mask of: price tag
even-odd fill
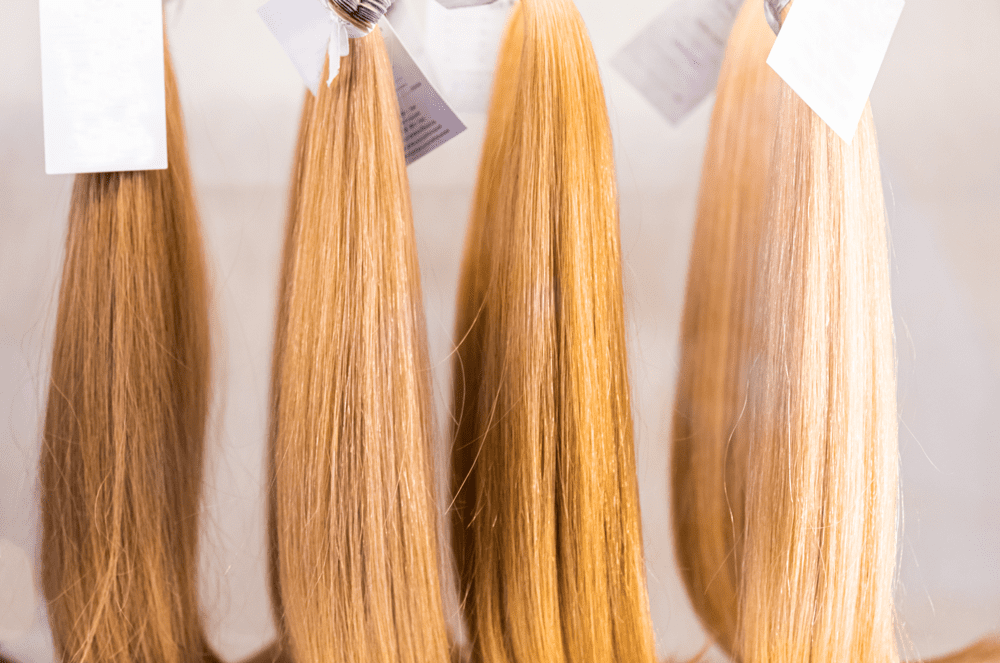
[[[656,18],[617,54],[612,61],[613,67],[638,89],[654,107],[672,123],[680,123],[716,86],[729,35],[743,0],[677,0],[662,14]]]
[[[379,23],[392,66],[400,110],[407,165],[441,146],[467,128],[430,83],[408,52],[387,20],[383,17]],[[278,40],[313,94],[317,94],[321,82],[322,71],[327,54],[332,30],[337,29],[327,10],[317,0],[271,0],[259,9],[258,13]]]
[[[166,125],[163,25],[161,0],[39,0],[44,131],[46,173],[57,174],[165,169],[168,165]]]
[[[904,0],[796,0],[789,10],[767,61],[774,71],[846,142],[851,142],[903,8]]]
[[[484,113],[488,108],[499,48],[510,11],[515,0],[501,0],[488,5],[457,10],[450,10],[432,2],[427,7],[426,48],[437,81],[441,84],[443,92],[457,110]]]

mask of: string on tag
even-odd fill
[[[340,71],[340,59],[350,54],[349,39],[356,39],[368,35],[392,4],[393,0],[319,0],[329,11],[331,23],[331,33],[328,46],[329,70],[327,85],[330,86]]]

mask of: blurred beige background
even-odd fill
[[[891,231],[898,348],[904,519],[898,606],[914,654],[929,656],[952,649],[1000,625],[1000,345],[1000,41],[999,0],[909,0],[871,98],[879,130]],[[234,661],[264,645],[274,634],[265,591],[261,473],[273,308],[286,187],[303,83],[254,12],[262,0],[187,0],[170,12],[168,27],[178,73],[214,286],[216,396],[212,425],[212,462],[205,499],[202,602],[212,640],[225,659]],[[705,642],[676,575],[667,508],[668,425],[677,363],[677,335],[698,178],[712,100],[672,128],[607,63],[614,53],[672,0],[578,0],[602,64],[617,147],[640,480],[649,582],[660,653],[692,656]],[[4,0],[0,6],[0,350],[0,538],[37,557],[37,489],[34,476],[71,177],[44,175],[37,4],[34,0]],[[484,123],[482,113],[461,112],[470,130],[409,168],[439,400],[446,394],[455,283]],[[10,615],[30,608],[30,599],[20,595],[0,610],[0,650],[26,663],[49,663],[52,653],[40,600],[28,632]],[[426,0],[402,0],[399,32],[424,61],[439,45],[424,49]],[[11,584],[0,587],[0,602],[11,599]],[[452,83],[445,72],[435,72],[445,89]]]

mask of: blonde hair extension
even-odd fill
[[[759,0],[749,0],[743,5],[730,36],[718,85],[701,182],[681,332],[681,358],[673,422],[671,471],[672,521],[679,569],[690,599],[703,624],[727,653],[731,653],[735,635],[743,524],[743,486],[746,467],[745,425],[737,428],[746,400],[748,329],[744,319],[759,238],[762,209],[767,187],[780,81],[764,60],[775,40]]]
[[[503,42],[460,285],[454,394],[457,428],[451,467],[455,502],[453,532],[473,661],[653,661],[655,657],[645,580],[629,393],[615,175],[610,127],[597,64],[583,20],[570,0],[521,0]]]
[[[738,657],[744,661],[896,661],[893,598],[896,539],[898,455],[895,392],[895,364],[885,216],[874,124],[867,106],[852,144],[843,141],[789,88],[782,84],[769,196],[761,235],[759,265],[750,304],[752,369],[749,374],[745,532],[740,603]]]
[[[269,528],[272,595],[281,644],[262,653],[258,660],[282,658],[300,663],[327,663],[331,661],[432,663],[449,661],[450,652],[442,605],[431,460],[433,432],[429,367],[417,258],[399,114],[392,69],[378,28],[366,37],[351,40],[351,49],[331,87],[321,83],[318,96],[306,95],[295,162],[281,282],[272,379]]]
[[[721,647],[739,661],[898,661],[892,596],[896,545],[897,449],[894,358],[885,215],[873,121],[867,108],[852,146],[844,143],[768,69],[765,60],[774,39],[758,2],[751,0],[741,10],[727,48],[706,157],[682,329],[682,361],[674,423],[672,482],[674,533],[681,571],[696,611]],[[1000,661],[1000,642],[990,637],[936,663]]]
[[[166,114],[170,167],[166,170],[77,175],[73,190],[40,464],[42,514],[41,575],[57,657],[65,663],[188,663],[213,659],[200,624],[196,575],[205,426],[209,397],[209,330],[206,280],[176,84],[169,56],[165,51]]]

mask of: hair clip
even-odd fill
[[[347,21],[367,34],[388,10],[392,4],[393,0],[324,0],[329,7]]]

